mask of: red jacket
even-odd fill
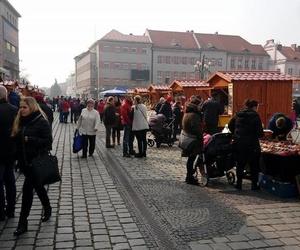
[[[121,121],[123,125],[131,125],[132,123],[132,118],[130,117],[131,111],[131,109],[132,103],[128,100],[126,98],[121,106],[120,112],[121,114]]]
[[[104,112],[104,108],[105,104],[104,102],[99,102],[97,109],[100,115],[101,114]]]
[[[63,112],[69,112],[70,106],[70,105],[68,101],[64,101],[63,104]]]

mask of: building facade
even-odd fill
[[[293,44],[290,46],[283,46],[282,44],[274,42],[274,39],[269,39],[264,46],[265,51],[270,55],[269,68],[274,69],[280,70],[281,73],[288,74],[298,79],[294,81],[293,88],[293,95],[296,97],[300,97],[300,46],[297,46],[297,44]]]
[[[77,87],[84,91],[84,88],[91,93],[94,88],[100,91],[117,87],[130,88],[147,86],[151,83],[164,84],[168,84],[176,80],[205,80],[212,72],[223,70],[268,70],[269,55],[266,53],[261,45],[254,45],[239,36],[194,33],[194,31],[180,32],[149,30],[147,29],[144,35],[138,36],[130,34],[126,35],[114,30],[111,31],[91,46],[88,52],[83,53],[75,58],[76,64],[76,79]],[[95,81],[92,73],[89,67],[93,67],[96,72]],[[92,59],[90,54],[95,54],[94,58],[95,62],[91,63]]]
[[[97,82],[97,70],[96,53],[90,50],[87,51],[75,57],[75,73],[76,89],[76,93],[83,97],[97,97],[97,93],[99,92]]]
[[[19,79],[19,48],[18,27],[18,18],[21,17],[14,7],[6,0],[0,0],[0,76],[5,79]]]

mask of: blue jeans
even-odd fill
[[[124,125],[123,143],[123,154],[128,154],[133,152],[133,141],[134,137],[132,132],[132,128],[131,125]]]
[[[6,164],[0,163],[0,216],[4,215],[5,203],[5,197],[6,199],[6,210],[7,212],[11,212],[13,213],[15,209],[16,197],[16,189],[14,171],[13,164]],[[6,193],[6,197],[4,194],[4,185],[5,186]]]

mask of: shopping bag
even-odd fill
[[[57,157],[53,155],[52,156],[50,152],[46,152],[40,154],[35,158],[31,161],[30,168],[33,180],[35,183],[43,185],[52,184],[56,182],[61,181],[61,177],[59,173],[58,162]]]
[[[74,134],[73,141],[73,153],[78,153],[83,147],[83,140],[81,135],[80,135],[78,130],[76,130]]]

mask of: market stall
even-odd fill
[[[274,113],[279,112],[289,115],[291,111],[292,93],[293,78],[291,76],[282,74],[278,71],[221,71],[213,74],[207,81],[214,90],[219,93],[219,99],[225,108],[225,114],[221,117],[220,126],[224,126],[234,114],[242,108],[245,99],[256,99],[259,103],[259,107],[258,112],[264,125],[267,126],[269,120]]]
[[[172,91],[169,87],[168,85],[155,85],[151,84],[148,89],[149,93],[150,103],[153,105],[157,103],[159,101],[160,97],[167,97],[169,95],[173,96],[172,95]]]
[[[212,89],[209,84],[204,81],[188,81],[174,80],[170,86],[170,88],[172,91],[174,97],[177,96],[184,96],[187,101],[192,95],[197,95],[201,96],[204,100],[211,96],[211,91]]]

